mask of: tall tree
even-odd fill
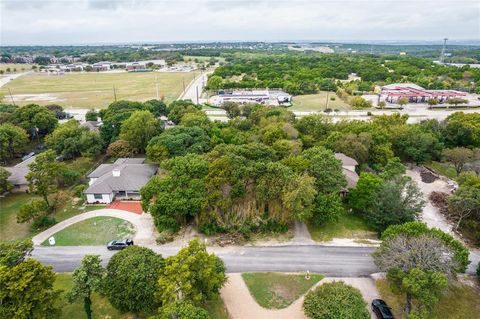
[[[55,192],[58,188],[59,182],[58,180],[65,168],[65,164],[55,161],[56,153],[52,149],[37,155],[34,162],[29,165],[30,172],[27,174],[26,179],[28,179],[30,191],[34,192],[42,196],[47,206],[50,206],[48,195]]]
[[[0,125],[0,161],[3,162],[10,160],[16,156],[19,156],[26,148],[28,141],[28,137],[27,133],[23,128],[15,126],[9,123],[5,123]]]
[[[54,290],[53,286],[55,279],[55,274],[50,266],[44,266],[34,259],[29,259],[12,267],[0,265],[0,318],[23,319],[51,319],[58,318],[59,312],[57,301],[59,297],[60,291]]]
[[[17,265],[26,260],[26,258],[30,255],[33,250],[33,242],[28,239],[26,240],[21,240],[9,242],[0,242],[0,264],[9,267],[13,267]]]
[[[5,169],[1,167],[0,168],[0,194],[2,194],[13,189],[13,184],[8,181],[9,176],[11,176],[11,173]]]
[[[126,141],[138,151],[136,152],[143,153],[147,145],[151,138],[155,136],[161,132],[161,127],[159,122],[150,111],[135,111],[129,118],[122,123],[121,128],[120,134],[119,138]]]
[[[52,112],[44,106],[34,104],[30,104],[19,108],[14,111],[12,115],[13,122],[24,129],[28,132],[31,138],[45,135],[53,131],[57,125],[58,121],[54,112]]]
[[[104,293],[114,307],[123,312],[131,311],[137,314],[142,311],[149,312],[153,311],[158,305],[155,295],[158,289],[157,282],[164,265],[164,261],[161,255],[157,254],[147,247],[131,246],[113,255],[107,266],[104,282]]]
[[[72,303],[80,299],[81,301],[83,298],[85,312],[88,319],[92,319],[92,303],[91,296],[93,292],[100,292],[102,280],[106,271],[101,264],[101,260],[99,255],[85,255],[80,265],[74,272],[72,277],[73,281],[73,285],[72,289],[68,294],[68,300]]]
[[[453,164],[458,175],[462,172],[464,165],[470,161],[472,161],[474,158],[475,153],[470,149],[462,147],[457,147],[449,149],[444,149],[442,153],[442,154],[445,159]]]
[[[165,267],[162,275],[159,280],[160,292],[160,297],[163,303],[167,303],[184,300],[188,300],[197,305],[219,294],[220,289],[226,281],[225,267],[221,259],[214,255],[207,252],[205,244],[200,243],[197,238],[189,242],[188,246],[182,249],[176,255],[167,258]]]

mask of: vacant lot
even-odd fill
[[[463,319],[478,318],[478,314],[480,313],[480,305],[479,301],[480,291],[480,287],[476,286],[472,287],[468,285],[457,282],[451,284],[443,293],[438,303],[434,308],[430,318],[435,319]],[[396,318],[402,318],[404,304],[404,296],[397,295],[392,292],[386,279],[381,280],[377,280],[376,284],[382,299],[384,299],[392,309]]]
[[[271,273],[244,273],[242,276],[250,292],[250,293],[260,306],[270,309],[281,309],[288,306],[306,292],[314,285],[324,277],[318,274],[311,274],[309,279],[305,279],[305,275],[293,274]]]
[[[57,246],[70,246],[93,245],[103,245],[112,240],[131,237],[134,233],[134,228],[132,224],[127,221],[118,218],[106,217],[97,217],[79,222],[60,231],[53,235]],[[47,239],[42,245],[48,246],[49,244]]]
[[[327,222],[320,226],[310,223],[308,225],[309,231],[313,240],[320,241],[328,241],[334,238],[354,238],[360,240],[377,239],[376,233],[367,226],[362,218],[352,214],[346,213],[340,216],[338,222]]]
[[[194,78],[195,72],[185,72],[181,73],[171,72],[143,72],[136,73],[119,72],[115,73],[76,73],[61,75],[34,74],[23,76],[11,81],[0,89],[0,95],[5,95],[10,89],[16,102],[21,105],[32,103],[44,105],[55,103],[66,107],[89,108],[104,108],[114,101],[116,93],[117,101],[121,99],[143,101],[156,98],[156,84],[158,82],[159,98],[164,97],[167,103],[175,100],[183,90],[183,84],[187,85]]]
[[[337,109],[342,110],[351,109],[351,107],[342,100],[333,92],[328,92],[328,106],[326,105],[327,97],[327,92],[321,92],[317,94],[293,96],[293,106],[289,109],[300,111],[322,111],[328,108],[333,110]],[[335,100],[331,100],[331,98],[335,98]]]
[[[7,69],[10,69],[9,73],[14,73],[23,72],[31,70],[33,65],[31,64],[9,64],[11,63],[3,64],[4,63],[0,64],[0,71],[8,72],[7,71]]]

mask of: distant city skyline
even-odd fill
[[[480,2],[468,0],[421,1],[361,0],[339,0],[335,1],[313,0],[309,1],[303,0],[189,0],[38,0],[1,0],[0,11],[0,44],[4,46],[11,45],[62,45],[191,42],[298,41],[347,42],[353,43],[398,42],[441,44],[443,38],[448,37],[451,44],[466,42],[479,45],[480,33]]]

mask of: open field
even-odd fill
[[[367,226],[362,218],[348,213],[341,215],[337,222],[327,222],[320,226],[310,223],[308,225],[309,231],[313,240],[320,241],[328,241],[334,238],[355,238],[360,240],[377,239],[377,234]]]
[[[127,221],[118,218],[106,217],[97,217],[79,222],[60,231],[53,235],[55,238],[56,246],[71,246],[94,245],[104,245],[108,242],[115,239],[130,238],[134,233],[134,228],[132,224]],[[47,240],[41,244],[47,247],[49,244]]]
[[[306,111],[321,111],[325,110],[326,106],[327,92],[323,91],[317,94],[293,96],[293,106],[289,110]],[[328,92],[328,108],[333,110],[337,109],[342,110],[348,110],[352,108],[342,100],[333,92]],[[330,100],[333,96],[336,100]]]
[[[75,73],[62,75],[32,74],[20,77],[11,81],[0,89],[0,95],[6,95],[10,89],[17,104],[23,105],[33,103],[44,105],[55,103],[65,107],[82,108],[104,108],[114,101],[114,86],[116,93],[117,100],[123,99],[127,100],[144,101],[156,98],[156,82],[158,83],[159,97],[164,97],[167,103],[175,100],[183,90],[183,84],[187,85],[193,78],[196,72],[147,72],[129,73],[118,72],[116,73]]]
[[[437,305],[434,307],[431,319],[463,319],[478,318],[478,314],[480,313],[480,305],[478,297],[480,294],[480,287],[474,287],[461,283],[455,282],[450,284],[441,296]],[[404,296],[395,295],[391,290],[386,279],[376,280],[376,285],[382,299],[386,301],[388,305],[392,308],[395,318],[403,318]]]
[[[311,274],[310,279],[306,279],[305,275],[297,274],[267,273],[243,273],[242,277],[246,284],[250,292],[250,293],[260,306],[270,309],[281,309],[288,306],[306,292],[314,285],[324,277],[318,274]]]
[[[15,73],[28,71],[32,69],[33,64],[15,64],[5,63],[7,64],[2,63],[1,65],[0,63],[0,71],[8,72],[7,71],[7,69],[10,69],[10,73]]]

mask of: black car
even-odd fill
[[[394,317],[391,311],[391,307],[390,309],[387,304],[383,300],[379,299],[374,299],[371,304],[373,312],[375,313],[378,319],[394,319]]]
[[[110,250],[121,250],[129,246],[134,244],[133,240],[129,239],[123,239],[121,240],[116,240],[110,241],[107,245],[107,249]]]

